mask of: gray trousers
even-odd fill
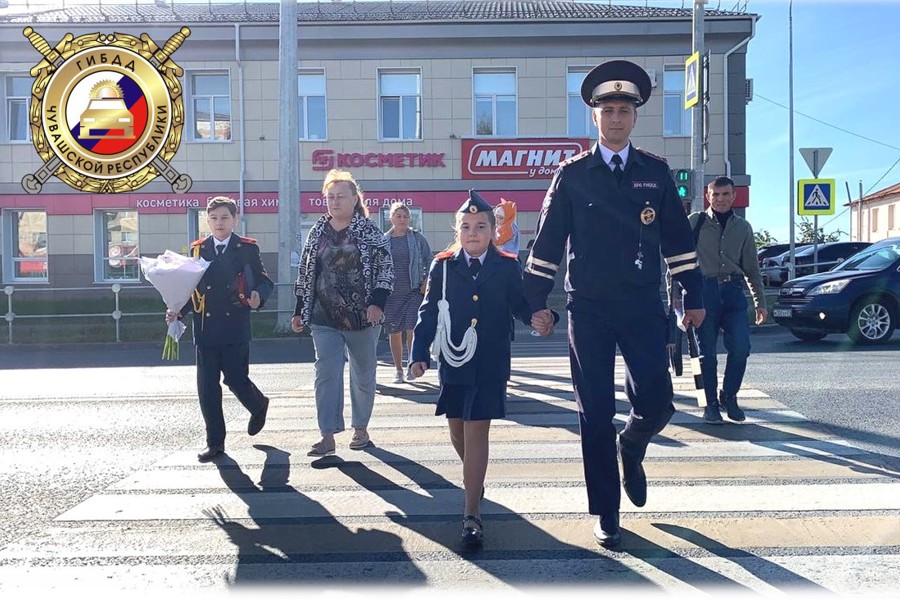
[[[376,382],[376,349],[382,325],[373,326],[361,331],[342,331],[327,326],[310,324],[316,355],[315,366],[315,392],[318,426],[323,435],[337,433],[345,430],[343,411],[344,407],[344,366],[346,357],[349,363],[349,373],[351,408],[351,425],[355,428],[367,428],[373,410]]]

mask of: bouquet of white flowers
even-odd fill
[[[156,258],[140,257],[140,265],[145,278],[159,291],[168,310],[178,313],[188,301],[210,263],[203,258],[190,258],[167,250]],[[162,355],[163,359],[176,360],[180,354],[178,341],[186,329],[185,324],[178,319],[169,324]]]

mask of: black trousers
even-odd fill
[[[663,429],[674,413],[672,381],[668,371],[666,347],[667,323],[664,314],[654,312],[617,321],[591,312],[570,311],[568,332],[571,367],[576,400],[578,405],[583,459],[590,515],[605,515],[619,510],[621,499],[620,476],[617,458],[615,417],[616,411],[615,365],[616,345],[620,349],[626,365],[625,392],[631,404],[630,414],[620,435],[620,443],[633,455],[643,458],[651,438]]]
[[[222,401],[222,388],[219,381],[224,375],[224,382],[241,403],[253,415],[262,409],[262,393],[249,378],[249,342],[237,344],[196,346],[197,386],[200,406],[206,429],[206,440],[209,447],[224,447],[226,432]]]

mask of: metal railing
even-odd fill
[[[121,298],[123,294],[134,291],[144,292],[155,289],[148,285],[124,285],[117,283],[107,286],[56,288],[36,288],[32,286],[22,286],[6,285],[3,290],[7,297],[7,311],[4,316],[7,326],[8,344],[14,344],[14,326],[17,320],[97,318],[109,318],[113,320],[115,328],[115,342],[122,342],[121,320],[126,317],[159,317],[162,323],[165,307],[160,298],[160,310],[125,312],[121,310]],[[114,308],[111,312],[73,313],[18,314],[15,312],[14,299],[17,293],[24,294],[31,292],[45,296],[58,293],[111,292],[114,300]],[[294,283],[275,283],[275,291],[266,306],[277,306],[278,287],[287,287],[292,292]],[[254,312],[265,313],[279,313],[278,308],[268,308]],[[89,299],[98,299],[96,294]]]

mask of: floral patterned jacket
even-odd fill
[[[387,298],[393,290],[394,273],[389,243],[385,241],[383,234],[374,222],[355,213],[349,226],[351,236],[357,240],[360,252],[366,293],[366,304],[378,306],[383,309]],[[297,302],[294,314],[300,316],[303,323],[308,323],[312,306],[317,274],[317,256],[319,241],[326,225],[331,219],[330,215],[323,215],[310,230],[301,254],[298,275],[294,288]],[[298,235],[298,243],[302,242]]]

